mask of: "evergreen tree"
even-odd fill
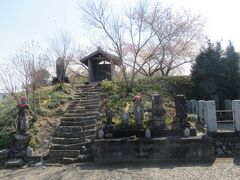
[[[193,93],[197,99],[209,99],[211,95],[216,93],[219,89],[219,83],[218,79],[222,72],[221,61],[222,51],[220,43],[217,43],[215,47],[211,42],[208,42],[208,46],[207,48],[202,50],[198,56],[197,55],[195,64],[193,64],[191,73],[192,73],[191,79],[193,83]]]
[[[224,60],[225,77],[225,94],[226,98],[232,99],[236,99],[239,97],[240,83],[240,71],[239,67],[240,63],[240,55],[236,52],[234,47],[231,42],[230,40],[227,48],[226,49]]]
[[[215,45],[209,42],[207,48],[201,50],[200,54],[196,58],[195,64],[193,64],[191,73],[192,73],[191,79],[193,83],[193,93],[196,98],[201,99],[210,99],[210,96],[215,94],[219,95],[221,99],[237,99],[239,96],[240,84],[239,79],[240,81],[240,72],[239,66],[240,56],[235,50],[231,42],[229,44],[224,53],[219,42]]]

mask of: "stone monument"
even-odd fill
[[[144,112],[142,102],[142,97],[140,96],[135,96],[134,99],[134,113],[136,124],[136,126],[141,127],[143,126]]]
[[[54,77],[52,83],[54,84],[62,82],[69,83],[69,79],[70,78],[66,77],[65,71],[66,73],[65,63],[64,59],[60,58],[59,57],[56,61],[56,73],[57,77]]]
[[[186,119],[187,117],[186,100],[186,96],[181,94],[180,95],[176,95],[175,98],[175,104],[176,116],[174,117],[173,128],[174,129],[182,129],[186,127],[187,125]]]
[[[164,110],[162,100],[159,94],[156,94],[152,96],[152,127],[155,128],[159,128],[164,129],[165,127],[165,117],[166,111]]]

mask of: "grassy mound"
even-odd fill
[[[152,103],[151,102],[151,96],[154,94],[158,94],[162,97],[165,110],[166,110],[166,125],[170,128],[172,122],[175,115],[175,111],[174,106],[172,102],[174,101],[174,96],[178,94],[185,94],[189,98],[191,98],[191,84],[190,77],[186,76],[171,76],[173,77],[168,77],[146,78],[137,80],[135,83],[131,93],[126,96],[125,92],[126,88],[122,82],[116,81],[108,81],[106,80],[102,82],[101,91],[102,96],[106,98],[106,101],[104,105],[104,109],[113,109],[114,115],[113,122],[117,125],[121,124],[121,120],[120,115],[123,109],[127,108],[130,114],[130,118],[129,119],[130,125],[134,125],[133,106],[133,98],[137,95],[141,95],[143,99],[144,112],[144,125],[146,126],[150,125]]]

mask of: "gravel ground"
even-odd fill
[[[218,159],[213,163],[144,163],[119,164],[97,165],[92,163],[82,164],[76,164],[65,166],[44,166],[26,167],[19,169],[0,169],[0,179],[3,180],[7,179],[12,180],[18,179],[23,180],[56,180],[60,179],[67,180],[73,180],[77,179],[82,180],[108,180],[112,179],[123,180],[138,180],[142,179],[146,180],[159,179],[168,179],[166,180],[175,179],[212,179],[210,180],[219,179],[236,179],[240,179],[240,160],[230,159]]]

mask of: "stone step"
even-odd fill
[[[86,131],[81,131],[69,132],[55,131],[54,133],[54,137],[61,137],[70,138],[74,138],[83,137],[95,134],[96,132],[96,130],[84,130]]]
[[[100,102],[101,99],[100,98],[92,99],[84,99],[78,98],[74,98],[70,101],[73,102],[71,101],[76,102],[85,103],[89,102],[90,104],[92,101],[92,103],[96,102]]]
[[[58,131],[72,132],[77,131],[83,131],[83,126],[60,126],[55,130]]]
[[[54,150],[50,149],[48,156],[48,158],[53,157],[64,157],[77,158],[80,154],[80,150]]]
[[[77,121],[68,121],[70,120],[66,121],[62,120],[60,124],[60,126],[84,126],[91,125],[95,125],[97,121],[96,119],[92,119],[92,120]]]
[[[91,142],[93,140],[97,139],[97,135],[95,134],[91,134],[93,135],[89,135],[85,137],[85,141],[87,142]]]
[[[98,89],[84,89],[82,90],[77,90],[76,89],[75,94],[79,94],[86,93],[87,95],[87,93],[91,94],[92,93],[93,94],[94,93],[98,94],[102,92]]]
[[[51,149],[56,150],[81,150],[81,147],[84,146],[87,148],[86,153],[89,153],[91,150],[91,143],[87,142],[82,142],[84,143],[68,144],[70,145],[62,144],[53,144],[51,147]],[[81,154],[81,151],[80,152]]]
[[[87,103],[89,102],[83,103],[75,102],[71,102],[70,101],[69,106],[74,106],[72,107],[77,106],[100,106],[100,103],[98,102],[93,102]]]
[[[91,116],[86,116],[78,117],[74,116],[70,117],[62,117],[61,120],[64,121],[82,121],[93,120],[98,118],[98,115],[89,115]]]
[[[69,104],[68,107],[69,109],[70,107],[73,108],[87,109],[95,108],[98,108],[99,106],[99,104],[84,105],[78,104]]]
[[[90,114],[88,115],[94,114],[98,114],[98,111],[90,110],[82,109],[78,109],[74,108],[72,109],[68,109],[66,110],[66,114],[71,113],[78,113],[83,115],[87,115]]]
[[[83,117],[96,116],[96,117],[100,116],[97,112],[96,110],[95,112],[91,111],[93,112],[81,113],[77,113],[73,112],[69,113],[69,112],[64,114],[63,117]]]
[[[91,84],[85,85],[86,84],[83,84],[79,85],[75,85],[75,88],[82,88],[80,89],[87,88],[99,88],[99,86],[95,84]]]
[[[65,112],[65,114],[70,113],[79,113],[86,114],[87,111],[84,109],[83,108],[77,109],[73,108],[75,109],[69,108],[67,108]]]
[[[72,101],[86,102],[100,102],[101,99],[99,98],[93,99],[79,98],[73,98]]]
[[[76,100],[87,101],[101,101],[101,98],[99,97],[95,98],[97,97],[93,98],[95,97],[80,97],[74,96],[73,95],[72,100]]]
[[[81,143],[85,142],[85,137],[73,138],[65,138],[55,137],[52,139],[52,143],[55,144],[63,144],[67,145],[72,144]]]
[[[80,111],[85,112],[87,111],[84,106],[68,106],[66,109],[66,111],[71,110],[76,110]]]
[[[79,157],[74,158],[66,157],[49,157],[46,162],[49,164],[53,163],[53,164],[57,163],[64,164],[71,164],[77,162],[78,158]]]
[[[79,97],[84,96],[99,96],[100,94],[100,92],[91,92],[83,91],[85,92],[81,92],[77,93],[78,92],[74,93],[74,96],[81,96]]]
[[[92,99],[100,100],[100,95],[75,95],[77,94],[73,95],[74,100],[75,98],[79,98],[83,100],[94,100]]]
[[[74,132],[79,131],[92,130],[96,130],[96,126],[94,123],[93,125],[81,126],[59,126],[56,130],[56,132]]]
[[[76,93],[100,93],[100,89],[93,88],[93,89],[86,88],[84,89],[79,89],[74,92]]]

